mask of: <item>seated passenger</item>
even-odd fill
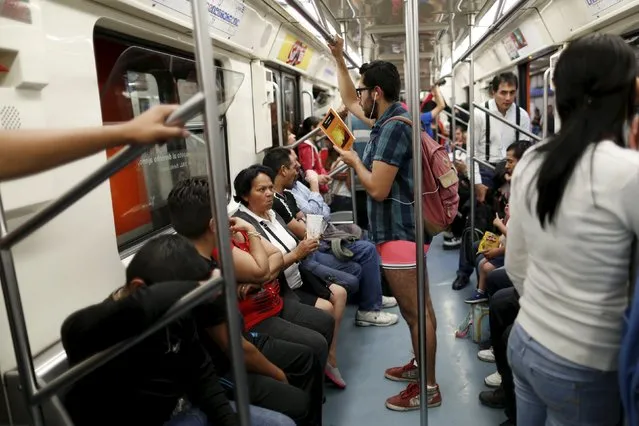
[[[505,261],[507,226],[497,214],[493,224],[500,234],[499,241],[499,247],[489,249],[482,252],[477,267],[479,274],[478,283],[477,287],[471,296],[464,303],[473,304],[488,302],[487,285],[487,275],[496,269],[504,266]],[[506,212],[505,221],[509,221],[509,208],[506,204]]]
[[[274,193],[272,178],[272,172],[269,168],[259,165],[255,165],[241,171],[235,179],[234,184],[236,199],[241,204],[236,216],[245,219],[255,227],[261,235],[275,245],[284,255],[284,280],[301,302],[321,309],[330,313],[335,318],[335,325],[333,339],[329,348],[328,361],[326,365],[326,374],[333,383],[343,389],[346,385],[337,367],[336,353],[337,333],[345,307],[347,294],[344,288],[332,282],[322,280],[303,264],[307,257],[319,247],[319,240],[306,238],[300,241],[291,233],[287,229],[281,218],[277,213],[272,210]]]
[[[220,326],[226,322],[223,296],[199,306],[183,317],[92,372],[73,386],[66,399],[69,414],[76,426],[147,426],[194,424],[183,422],[184,416],[171,419],[180,399],[185,396],[195,408],[191,409],[193,415],[208,420],[197,425],[234,426],[240,423],[218,380],[213,362],[198,336],[196,321],[211,326]],[[76,312],[67,318],[62,326],[62,341],[71,367],[122,341],[137,335],[153,324],[175,303],[211,276],[211,269],[188,241],[177,235],[158,237],[148,242],[135,256],[126,270],[127,284],[113,293],[104,301]],[[251,406],[252,424],[293,426],[294,422],[285,415]],[[186,276],[192,277],[192,281],[182,281]]]
[[[299,155],[301,165],[304,171],[313,170],[319,175],[320,191],[323,194],[328,192],[328,184],[330,180],[321,160],[318,148],[315,141],[321,134],[317,134],[306,140],[296,147]],[[297,136],[300,139],[318,127],[321,121],[319,118],[310,116],[305,119],[301,126]]]
[[[344,246],[354,254],[350,261],[339,260],[333,253],[329,244],[324,243],[320,246],[320,250],[312,255],[314,259],[324,266],[351,274],[357,278],[354,283],[337,282],[344,285],[352,293],[360,292],[359,309],[356,314],[356,324],[362,326],[389,326],[397,323],[398,315],[381,311],[381,307],[391,307],[397,304],[394,298],[383,296],[382,292],[379,256],[375,247],[371,242],[359,240],[350,243]],[[293,186],[297,177],[299,166],[295,153],[291,150],[286,148],[275,148],[268,151],[262,163],[274,172],[274,192],[273,209],[286,223],[289,231],[301,240],[306,234],[305,214],[299,220],[297,200],[304,197],[300,194],[296,199],[290,190]],[[312,183],[311,188],[317,187]]]

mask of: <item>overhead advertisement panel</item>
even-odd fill
[[[308,70],[310,64],[314,54],[314,50],[305,43],[290,34],[286,34],[279,48],[279,51],[277,55],[278,60],[290,66],[306,71]]]
[[[209,12],[209,26],[214,29],[230,37],[235,36],[239,27],[245,12],[246,6],[242,0],[207,0],[207,4]],[[153,6],[163,6],[191,20],[192,5],[190,0],[152,0]]]

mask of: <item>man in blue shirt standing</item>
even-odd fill
[[[339,88],[343,103],[351,113],[372,126],[370,137],[361,160],[354,150],[346,151],[336,148],[344,162],[354,169],[368,195],[369,237],[376,244],[382,260],[382,265],[393,294],[396,298],[403,316],[409,325],[414,353],[418,355],[418,311],[415,233],[412,134],[411,127],[399,121],[386,122],[390,117],[399,116],[411,117],[398,101],[401,83],[398,69],[390,62],[376,61],[362,65],[360,72],[361,78],[356,89],[351,79],[343,55],[343,38],[335,36],[334,43],[329,45],[337,63]],[[418,380],[419,376],[417,364],[413,358],[407,365],[386,370],[385,377],[391,380],[410,382],[406,390],[386,400],[386,406],[391,410],[404,411],[419,409],[421,401]],[[425,401],[430,408],[441,405],[441,395],[435,378],[436,320],[428,289],[428,282],[426,278],[427,310],[426,332],[427,336],[427,365],[422,367],[427,369],[428,393]]]

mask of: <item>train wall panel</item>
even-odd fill
[[[73,207],[15,248],[14,256],[33,353],[37,353],[59,338],[60,325],[66,316],[75,310],[101,300],[124,281],[124,276],[117,250],[109,185],[104,183]],[[101,119],[92,38],[96,17],[84,11],[67,7],[61,3],[32,0],[32,12],[42,15],[32,23],[34,36],[18,40],[14,46],[20,53],[30,51],[35,43],[43,47],[37,66],[47,70],[47,85],[40,90],[12,88],[20,100],[20,107],[26,127],[43,127],[56,128],[101,125]],[[10,211],[9,229],[24,220],[24,210],[15,208],[49,201],[104,163],[106,159],[105,154],[99,154],[38,176],[2,185],[2,194]],[[0,310],[0,365],[3,372],[15,366],[15,361],[9,335],[5,309],[3,304]],[[2,21],[0,25],[3,40],[19,24]]]

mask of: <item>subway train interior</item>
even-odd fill
[[[220,149],[211,152],[204,112],[185,123],[191,136],[152,147],[11,249],[28,338],[26,347],[17,348],[14,298],[3,291],[5,302],[0,309],[0,367],[1,379],[0,425],[73,425],[65,410],[63,393],[38,402],[44,422],[33,420],[32,398],[18,369],[20,351],[27,349],[35,370],[35,390],[47,385],[69,369],[60,334],[63,321],[73,312],[103,300],[125,283],[125,267],[147,241],[173,232],[167,199],[173,187],[184,179],[208,174],[209,154],[223,167],[216,188],[224,188],[228,216],[239,210],[232,183],[240,171],[263,160],[266,151],[300,139],[305,118],[319,118],[342,107],[338,66],[326,39],[338,33],[344,40],[347,70],[357,88],[360,65],[377,60],[394,64],[401,77],[400,101],[407,102],[409,111],[424,106],[436,86],[446,105],[437,119],[434,138],[450,150],[455,140],[451,125],[453,114],[472,132],[466,108],[476,115],[491,97],[491,82],[495,76],[509,71],[517,77],[516,104],[530,116],[529,140],[538,140],[561,129],[559,118],[553,113],[554,93],[552,71],[563,50],[579,37],[594,33],[619,35],[634,49],[639,49],[639,0],[191,0],[205,4],[207,28],[202,30],[213,50],[215,75],[214,95],[218,106]],[[0,130],[74,128],[108,125],[131,120],[157,104],[185,104],[201,91],[192,1],[181,0],[0,0]],[[388,327],[357,327],[357,304],[348,303],[340,326],[337,353],[341,375],[348,384],[343,390],[326,382],[322,424],[328,426],[367,425],[500,425],[507,420],[501,403],[489,408],[477,396],[494,387],[495,364],[478,359],[478,352],[486,348],[487,304],[464,303],[475,294],[476,275],[459,291],[453,290],[460,250],[456,237],[441,233],[428,240],[427,275],[437,324],[437,376],[442,395],[441,406],[424,409],[389,410],[385,399],[404,390],[407,384],[385,379],[383,370],[413,359],[410,334],[398,306],[384,310],[398,315],[399,323]],[[113,148],[48,171],[0,183],[2,217],[10,233],[116,156],[122,149]],[[348,190],[339,193],[353,204],[330,213],[334,222],[369,228],[365,187],[353,174],[346,175]],[[371,130],[353,127],[350,113],[345,121],[352,128],[360,157]],[[417,29],[407,23],[408,6],[417,11]],[[317,149],[331,145],[327,139],[317,138]]]

